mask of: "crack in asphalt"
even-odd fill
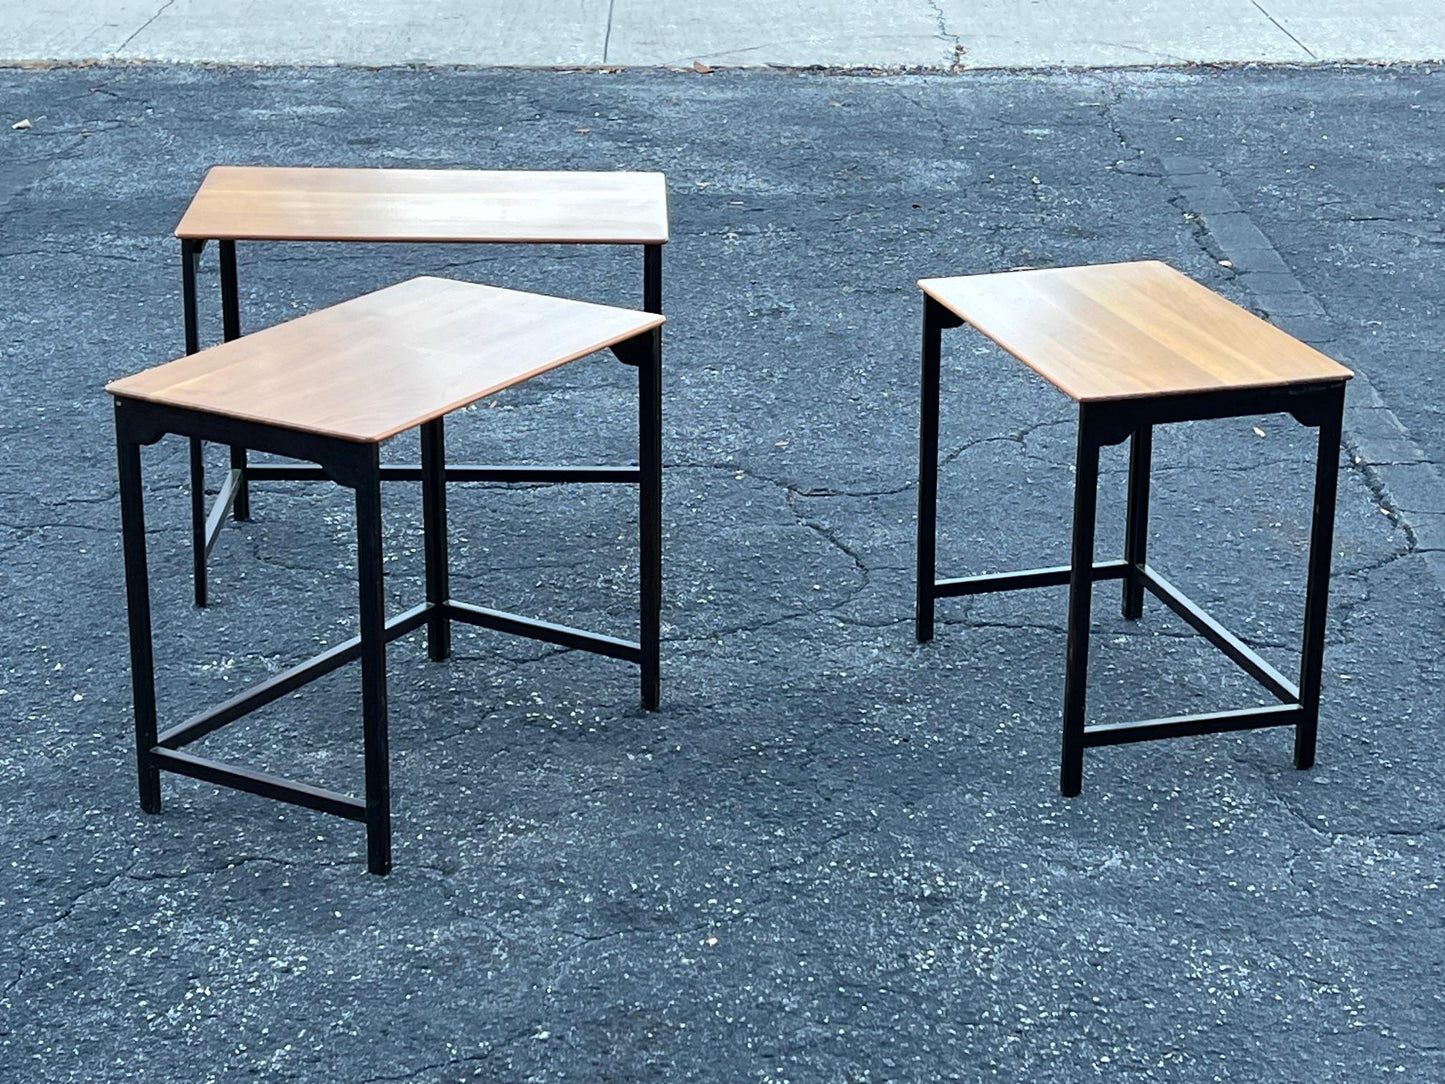
[[[516,1046],[522,1042],[537,1035],[535,1029],[529,1028],[499,1039],[483,1053],[451,1058],[441,1062],[431,1063],[397,1074],[385,1074],[369,1076],[359,1081],[359,1084],[396,1084],[417,1079],[426,1074],[431,1080],[438,1071],[490,1061],[500,1053]]]

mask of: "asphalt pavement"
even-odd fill
[[[1445,785],[1442,781],[1441,362],[1445,82],[1426,67],[965,75],[269,69],[159,66],[0,71],[0,433],[0,598],[0,1080],[427,1081],[1435,1081],[1445,1078]],[[390,649],[396,872],[368,877],[359,827],[168,776],[162,816],[141,815],[135,792],[109,379],[180,353],[179,255],[170,231],[207,166],[219,161],[361,165],[645,169],[667,173],[674,231],[666,252],[665,591],[662,711],[641,713],[630,666],[462,630],[453,662],[430,664],[416,635]],[[1294,772],[1287,732],[1222,735],[1090,752],[1080,798],[1056,793],[1065,598],[1058,589],[941,605],[938,639],[920,648],[910,629],[921,276],[1160,257],[1355,367],[1341,483],[1318,767]],[[212,608],[189,607],[184,444],[168,439],[146,453],[161,714],[178,720],[354,630],[352,517],[342,491],[300,483],[256,486],[251,524],[227,526],[213,558]],[[1151,561],[1283,669],[1297,665],[1314,437],[1283,416],[1184,425],[1158,434]],[[940,573],[992,571],[1066,561],[1075,428],[1068,402],[995,349],[959,329],[945,341]],[[451,494],[456,597],[627,635],[635,613],[634,512],[627,493],[593,488],[462,486]],[[242,321],[252,329],[414,274],[434,273],[623,304],[640,303],[641,257],[623,249],[241,245]],[[626,457],[634,414],[630,374],[606,356],[560,369],[466,412],[447,431],[456,458],[543,462]],[[1099,587],[1089,715],[1101,721],[1257,704],[1261,693],[1156,603],[1127,623]],[[208,739],[202,750],[345,790],[361,777],[356,674],[347,669]],[[389,601],[398,610],[421,594],[419,494],[400,483],[386,493]],[[1120,545],[1124,461],[1106,455],[1099,552]],[[213,300],[217,270],[208,252],[201,288]]]

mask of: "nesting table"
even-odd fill
[[[915,636],[921,643],[933,639],[936,599],[1061,584],[1069,586],[1060,788],[1066,796],[1080,793],[1085,747],[1271,726],[1295,727],[1295,766],[1308,769],[1314,762],[1320,703],[1327,599],[1345,387],[1352,371],[1160,262],[1141,262],[921,280],[924,299]],[[1293,682],[1169,583],[1146,560],[1152,434],[1154,425],[1278,412],[1319,430],[1299,683]],[[941,331],[968,323],[1078,403],[1078,432],[1071,560],[1068,566],[950,579],[935,579]],[[1145,591],[1154,595],[1217,647],[1280,702],[1262,707],[1141,721],[1085,725],[1085,698],[1092,584],[1111,579],[1123,581],[1122,615],[1139,618]],[[1130,441],[1124,559],[1094,562],[1094,534],[1100,449]]]
[[[241,336],[236,242],[556,243],[639,246],[643,247],[642,307],[653,314],[662,312],[662,246],[668,241],[668,214],[665,180],[661,173],[215,166],[207,174],[174,232],[181,244],[186,354],[200,350],[196,270],[200,255],[207,242],[218,242],[223,339],[228,342]],[[207,561],[229,509],[237,520],[249,519],[251,480],[319,480],[322,473],[306,464],[248,464],[245,445],[231,445],[230,469],[209,512],[205,500],[203,443],[194,438],[190,445],[193,574],[196,605],[208,602]],[[613,481],[609,468],[457,465],[447,467],[448,481],[555,482]],[[420,466],[387,464],[381,467],[383,479],[417,480]]]
[[[433,278],[420,277],[110,383],[115,409],[140,800],[145,812],[160,812],[160,771],[175,772],[365,823],[370,872],[386,873],[392,864],[386,682],[386,644],[424,627],[431,659],[449,657],[451,622],[461,622],[638,663],[644,707],[658,706],[661,579],[661,315]],[[168,433],[281,455],[310,463],[319,474],[356,491],[360,635],[175,726],[160,731],[157,720],[140,450]],[[612,469],[615,479],[638,483],[641,539],[640,640],[633,642],[456,601],[450,597],[446,527],[446,485],[453,477],[445,463],[443,418],[456,409],[572,361],[607,349],[640,371],[639,467]],[[365,797],[361,799],[188,753],[183,747],[355,659],[361,662]],[[388,619],[385,613],[382,564],[380,444],[415,427],[420,430],[426,600]]]

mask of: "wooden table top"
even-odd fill
[[[110,394],[361,442],[378,442],[557,367],[661,325],[665,319],[659,315],[445,279],[422,276],[114,381],[105,388]]]
[[[661,173],[290,167],[215,166],[208,172],[174,232],[178,238],[196,240],[656,244],[668,241],[668,213],[665,180]]]
[[[1352,371],[1163,263],[1150,261],[920,280],[923,291],[1077,401],[1101,401],[1214,391],[1345,381]]]

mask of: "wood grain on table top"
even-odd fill
[[[545,372],[663,324],[663,316],[440,278],[416,278],[245,336],[113,382],[105,389],[117,397],[140,399],[355,441],[377,442]]]
[[[208,172],[174,232],[182,239],[299,241],[659,244],[668,240],[668,209],[664,175],[659,173],[240,166],[215,166]]]
[[[1345,381],[1353,375],[1349,369],[1163,263],[1150,261],[920,280],[923,291],[1077,401],[1097,401],[1250,388]]]

